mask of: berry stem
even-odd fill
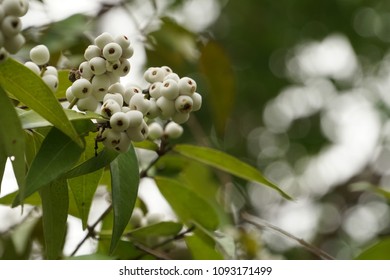
[[[79,99],[80,98],[76,98],[76,96],[69,105],[67,109],[71,109],[75,106]]]

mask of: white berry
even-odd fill
[[[121,106],[115,101],[111,99],[107,99],[103,104],[101,108],[101,114],[103,117],[110,118],[114,114],[121,111]]]
[[[183,127],[180,125],[174,122],[169,122],[165,127],[164,133],[169,137],[175,139],[180,137],[183,133]]]
[[[14,36],[20,32],[22,27],[22,25],[21,21],[18,17],[10,15],[4,18],[1,24],[1,29],[5,37],[10,37]]]
[[[192,79],[188,77],[182,77],[178,83],[179,89],[181,95],[192,95],[196,90],[197,86],[196,82]]]
[[[99,103],[92,95],[85,98],[81,99],[78,100],[76,106],[77,104],[77,108],[81,111],[89,111],[94,112],[98,107]]]
[[[35,63],[31,61],[29,61],[24,64],[24,65],[31,70],[36,74],[39,76],[41,72],[41,71],[38,65]]]
[[[95,57],[99,57],[101,54],[101,50],[98,46],[94,45],[89,45],[86,49],[84,53],[84,58],[88,61]]]
[[[103,49],[103,57],[108,61],[113,62],[119,60],[122,54],[122,49],[120,45],[114,42],[110,43],[108,43]]]
[[[193,105],[193,100],[190,96],[184,95],[180,95],[175,101],[175,107],[178,112],[183,113],[188,113],[192,111]]]
[[[179,90],[178,83],[172,79],[168,79],[164,81],[160,87],[160,95],[170,100],[175,100],[179,95]]]
[[[48,63],[50,58],[50,53],[48,49],[45,45],[40,45],[36,46],[30,50],[30,59],[35,63],[38,65],[43,65]]]
[[[135,110],[131,110],[127,112],[126,111],[126,115],[129,121],[129,127],[131,128],[138,127],[142,124],[143,118],[143,114],[139,111]]]
[[[155,122],[154,122],[149,125],[149,132],[148,136],[151,140],[155,140],[161,138],[164,132],[163,128],[159,123]]]
[[[52,91],[52,92],[56,92],[58,88],[58,82],[59,84],[58,78],[54,75],[44,75],[42,78],[42,79],[45,83]]]
[[[104,58],[98,57],[94,57],[89,61],[89,65],[91,70],[94,75],[101,75],[105,73],[106,71],[106,61]]]
[[[122,107],[123,105],[123,96],[119,93],[108,93],[104,96],[103,101],[104,102],[105,102],[110,99],[114,100],[116,102]]]
[[[196,111],[200,110],[202,103],[202,97],[199,93],[195,92],[192,96],[191,94],[192,101],[193,99],[193,104],[192,111]]]
[[[113,114],[110,119],[110,125],[113,130],[116,131],[122,132],[126,130],[129,126],[130,121],[125,112],[117,112]]]
[[[77,80],[72,84],[71,89],[72,87],[72,92],[75,97],[80,99],[85,98],[91,95],[92,91],[92,87],[91,83],[87,80],[83,78]]]
[[[111,34],[105,32],[95,38],[94,43],[96,45],[101,49],[102,49],[109,43],[113,42],[114,40]]]

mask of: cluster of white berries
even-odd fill
[[[20,18],[26,14],[28,10],[29,4],[28,0],[0,0],[0,61],[4,60],[7,56],[8,52],[14,54],[18,52],[25,42],[25,37],[21,34],[22,24]]]
[[[96,38],[93,45],[88,46],[84,54],[86,61],[81,63],[76,74],[76,78],[71,86],[66,91],[67,100],[76,105],[80,111],[91,111],[100,113],[106,120],[101,123],[102,128],[98,135],[97,140],[101,142],[108,148],[121,152],[127,152],[132,141],[139,142],[144,140],[148,137],[153,140],[163,137],[179,138],[184,129],[179,125],[188,120],[190,112],[201,109],[202,96],[196,92],[196,82],[188,77],[181,78],[167,66],[150,68],[144,74],[145,80],[150,83],[146,91],[135,85],[125,88],[120,82],[120,77],[126,76],[130,70],[130,64],[128,60],[133,54],[133,49],[127,37],[122,35],[114,38],[108,33],[103,33]],[[159,122],[151,122],[157,118],[171,121],[163,127]]]
[[[168,67],[164,66],[162,67],[152,67],[146,70],[144,74],[144,79],[150,83],[148,92],[150,96],[149,102],[151,103],[151,107],[157,107],[157,116],[165,120],[171,120],[178,124],[184,123],[189,119],[191,111],[196,111],[201,108],[202,100],[202,96],[196,92],[197,86],[196,82],[192,79],[188,77],[183,77],[181,78]]]
[[[34,72],[36,74],[42,78],[42,79],[48,86],[53,92],[53,93],[57,91],[59,82],[58,77],[58,72],[56,68],[48,65],[50,58],[50,53],[48,49],[45,45],[38,45],[31,49],[29,54],[31,61],[27,61],[24,65]]]

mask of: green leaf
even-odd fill
[[[162,177],[156,177],[155,180],[160,191],[181,220],[188,225],[191,225],[195,221],[207,229],[214,230],[218,227],[219,223],[218,217],[213,207],[212,207],[196,193],[183,186],[182,183],[175,180]]]
[[[26,197],[32,194],[44,186],[48,184],[67,172],[75,165],[83,151],[84,150],[63,133],[54,127],[53,127],[43,142],[39,151],[32,163],[26,177],[26,184],[24,196],[20,193],[19,199],[15,200],[14,206],[19,204]]]
[[[174,222],[161,222],[154,224],[150,225],[140,228],[138,228],[127,233],[132,237],[137,238],[142,238],[156,236],[174,236],[178,234],[182,228],[182,224]]]
[[[79,145],[82,146],[82,142],[73,126],[67,117],[62,107],[47,85],[43,82],[44,81],[29,69],[11,58],[10,58],[0,64],[0,85],[7,91],[17,98],[21,102],[39,114],[68,136]]]
[[[68,211],[69,200],[68,193],[68,188],[66,180],[60,179],[62,180],[55,181],[44,187],[39,191],[42,201],[43,223],[43,228],[45,243],[46,259],[57,259],[61,256],[66,234],[66,226]]]
[[[25,183],[25,173],[26,171],[24,159],[25,149],[25,142],[24,131],[23,131],[18,117],[16,113],[15,109],[5,91],[0,86],[0,121],[4,127],[0,131],[0,146],[1,144],[0,153],[1,173],[4,173],[5,161],[8,156],[11,160],[15,176],[18,183],[19,190],[24,193]],[[1,81],[1,74],[0,79]]]
[[[197,234],[193,234],[195,235],[185,237],[185,240],[188,247],[191,252],[192,256],[194,260],[221,260],[223,259],[222,255],[218,252],[216,251],[215,247],[215,243],[213,239],[207,236],[206,235],[201,237]]]
[[[355,258],[358,260],[390,260],[390,238],[384,238],[361,253]]]
[[[79,213],[79,217],[81,218],[82,222],[83,229],[86,229],[89,212],[95,192],[98,186],[100,180],[103,174],[104,170],[102,169],[80,176],[68,180],[69,187],[72,191]],[[94,135],[90,135],[85,138],[86,144],[86,148],[80,157],[79,162],[84,162],[89,159],[94,157]]]
[[[57,98],[65,98],[66,96],[66,91],[72,84],[72,83],[69,79],[69,70],[60,70],[59,69],[58,74],[59,85],[55,94]]]
[[[90,260],[94,261],[101,260],[115,260],[115,258],[111,256],[109,256],[102,254],[96,253],[94,254],[86,255],[76,256],[65,258],[68,260]]]
[[[15,200],[19,200],[19,196],[18,198],[19,192],[17,191],[15,191],[0,198],[0,204],[5,205],[13,205],[13,204]],[[36,206],[40,206],[41,204],[41,200],[38,194],[38,192],[36,192],[24,200],[24,204],[27,204]]]
[[[208,90],[205,96],[210,104],[211,112],[213,116],[214,123],[216,130],[221,137],[225,131],[227,119],[228,120],[235,103],[236,90],[235,83],[235,77],[233,71],[231,62],[225,50],[217,43],[213,41],[209,41],[202,49],[199,61],[201,72],[203,73],[208,86]]]
[[[264,177],[260,171],[246,163],[243,162],[236,158],[221,151],[206,147],[202,147],[190,145],[176,145],[173,150],[188,158],[193,159],[208,165],[229,173],[238,177],[251,181],[257,182],[268,187],[272,188],[277,191],[285,198],[291,200],[290,196],[273,183]]]
[[[0,192],[1,194],[1,189],[2,181],[4,173],[7,160],[8,157],[7,156],[3,146],[1,142],[0,143]]]
[[[23,129],[33,129],[43,127],[47,127],[52,126],[52,124],[36,112],[32,110],[26,111],[22,110],[18,110],[19,117],[22,124]],[[68,109],[64,109],[65,113],[67,117],[70,121],[83,120],[90,120],[94,119],[103,120],[105,119],[100,115],[92,112],[77,112],[73,110]]]
[[[80,164],[76,166],[68,172],[64,175],[68,178],[71,178],[84,175],[98,170],[105,167],[111,163],[119,154],[119,153],[113,150],[107,149],[105,148],[96,155],[98,156],[94,156],[88,159]]]
[[[110,253],[112,253],[116,247],[130,219],[137,197],[140,178],[139,177],[139,170],[137,157],[133,146],[131,146],[128,152],[119,155],[110,165],[112,194],[112,201],[114,217],[114,221],[113,230],[110,248]]]
[[[149,150],[154,151],[158,151],[159,147],[158,146],[155,142],[149,140],[145,140],[141,142],[134,142],[133,144],[135,148],[137,148]]]

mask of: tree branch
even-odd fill
[[[242,218],[247,222],[259,228],[267,228],[277,232],[293,240],[294,240],[300,244],[309,251],[315,255],[322,259],[329,260],[334,260],[335,258],[319,248],[309,243],[304,240],[297,237],[274,225],[266,221],[245,212],[241,214]]]

